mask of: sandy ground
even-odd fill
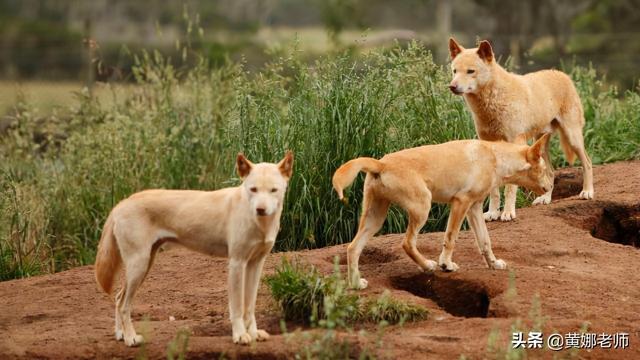
[[[490,222],[489,229],[496,255],[505,260],[515,276],[515,296],[509,290],[509,271],[493,271],[486,268],[469,230],[462,232],[453,258],[461,268],[455,273],[422,274],[401,249],[402,234],[374,237],[361,258],[361,273],[370,282],[363,295],[374,296],[389,288],[393,296],[426,306],[431,313],[426,321],[387,328],[378,355],[384,358],[457,359],[461,354],[472,359],[487,358],[488,337],[492,330],[501,332],[500,346],[507,347],[511,337],[511,327],[520,318],[525,325],[531,322],[530,308],[535,297],[539,295],[545,334],[577,332],[588,323],[588,332],[629,333],[629,349],[581,350],[577,356],[589,359],[640,359],[640,275],[635,271],[640,261],[640,251],[637,247],[608,242],[592,235],[638,245],[638,233],[640,192],[640,162],[622,162],[595,168],[596,201],[580,201],[574,196],[580,191],[581,175],[576,169],[561,170],[554,202],[550,205],[519,210],[517,220],[510,223]],[[160,253],[148,278],[141,288],[134,304],[134,319],[138,331],[146,335],[149,343],[140,348],[128,348],[113,338],[113,306],[109,297],[99,291],[95,283],[92,266],[81,267],[60,273],[0,283],[0,358],[131,358],[144,354],[150,358],[166,358],[167,346],[181,328],[190,332],[188,358],[256,358],[267,359],[292,357],[296,347],[281,331],[279,316],[265,286],[261,286],[258,301],[258,324],[273,334],[269,341],[251,346],[232,345],[226,298],[226,260],[211,258],[180,249]],[[342,246],[286,254],[314,264],[324,272],[331,272],[333,256],[339,255],[344,263],[346,247]],[[442,232],[419,235],[419,250],[433,260],[439,254]],[[568,356],[567,351],[559,354],[546,350],[531,350],[529,356],[535,358],[551,358],[555,355]],[[270,274],[285,253],[273,253],[268,259],[265,271]],[[362,347],[366,340],[350,335]],[[364,326],[369,333],[375,332],[375,326]],[[290,332],[297,325],[289,324]]]

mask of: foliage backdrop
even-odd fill
[[[105,106],[87,92],[78,93],[79,103],[68,117],[54,114],[42,126],[27,102],[17,104],[14,123],[0,146],[0,279],[14,278],[92,263],[103,223],[111,208],[120,200],[137,191],[148,188],[215,189],[239,184],[233,165],[236,153],[242,151],[253,161],[279,161],[287,148],[295,152],[295,164],[276,246],[278,251],[320,247],[350,241],[357,227],[362,181],[361,176],[347,194],[348,204],[341,203],[332,191],[330,179],[337,166],[357,156],[378,156],[407,147],[474,137],[473,123],[462,99],[448,93],[449,71],[434,63],[428,50],[414,43],[385,50],[377,50],[355,57],[349,51],[329,54],[308,66],[295,46],[272,55],[275,60],[251,75],[240,64],[232,63],[213,69],[203,57],[194,56],[189,67],[178,66],[157,52],[144,52],[135,57],[133,72],[136,84],[133,90],[122,92],[114,86],[110,106]],[[596,163],[640,157],[640,96],[635,92],[620,93],[603,87],[593,70],[576,67],[570,69],[585,105],[587,124],[585,134],[589,153]],[[446,207],[434,206],[425,230],[441,230],[446,222]],[[392,209],[383,232],[404,232],[405,218],[401,211]],[[558,165],[563,165],[556,143],[553,153]]]

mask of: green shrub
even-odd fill
[[[285,320],[292,320],[328,328],[345,327],[348,321],[352,320],[358,316],[359,299],[357,295],[347,292],[346,281],[341,275],[337,264],[333,274],[326,276],[320,274],[316,268],[299,262],[292,262],[283,256],[281,265],[276,270],[274,274],[265,277],[265,282],[269,286],[272,296],[277,303]]]
[[[270,289],[271,295],[277,303],[284,319],[308,323],[319,314],[323,313],[322,309],[324,298],[324,283],[322,277],[315,268],[303,265],[298,262],[291,262],[286,258],[283,257],[281,265],[277,267],[274,274],[266,276],[264,281]]]
[[[384,321],[391,324],[401,324],[408,320],[410,322],[423,320],[427,318],[428,312],[425,308],[408,303],[392,298],[388,290],[384,290],[386,291],[376,299],[368,299],[363,306],[364,318],[371,322],[378,323]]]
[[[426,319],[428,312],[425,308],[391,298],[390,292],[386,291],[376,299],[363,299],[356,293],[348,290],[346,279],[341,274],[337,256],[334,265],[334,271],[328,275],[321,275],[315,267],[283,257],[281,263],[275,270],[274,274],[266,276],[265,281],[285,320],[292,320],[310,324],[321,331],[310,332],[287,334],[283,322],[283,332],[289,337],[297,337],[303,341],[296,354],[297,359],[348,359],[352,358],[367,359],[375,358],[375,352],[382,347],[382,338],[387,324],[402,324],[406,321],[418,321]],[[373,337],[364,330],[359,331],[357,344],[353,343],[354,325],[357,321],[378,324],[377,334]]]
[[[385,292],[375,299],[367,299],[363,301],[357,293],[348,291],[346,279],[342,276],[337,261],[334,266],[334,271],[329,275],[321,275],[316,268],[297,261],[292,262],[283,256],[281,264],[275,270],[274,274],[266,276],[265,281],[285,320],[292,320],[319,326],[327,329],[346,328],[356,321],[365,321],[376,324],[384,321],[391,324],[401,324],[407,321],[418,321],[426,319],[428,313],[425,308],[392,298],[389,292]]]

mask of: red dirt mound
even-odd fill
[[[532,302],[537,296],[540,300],[545,334],[578,332],[585,322],[592,333],[629,333],[629,349],[580,350],[579,357],[591,359],[640,359],[640,275],[635,271],[640,261],[637,239],[640,184],[640,162],[622,162],[594,168],[596,201],[577,201],[582,176],[578,169],[562,170],[555,187],[559,197],[550,205],[519,210],[517,219],[510,223],[490,222],[489,229],[496,255],[505,260],[515,277],[515,291],[509,289],[509,271],[493,271],[486,268],[470,231],[462,232],[453,256],[461,269],[455,273],[422,274],[401,249],[402,234],[375,237],[364,251],[361,273],[370,282],[363,295],[374,296],[389,288],[392,295],[428,307],[432,313],[426,321],[387,328],[379,355],[388,358],[453,359],[463,355],[472,359],[487,358],[488,336],[494,330],[500,331],[503,346],[511,339],[511,326],[519,317],[527,325]],[[128,348],[113,338],[113,305],[110,299],[98,290],[91,265],[60,273],[0,283],[0,358],[133,358],[140,354],[153,358],[166,358],[168,344],[182,328],[190,332],[188,358],[249,358],[270,359],[291,357],[295,348],[281,333],[278,316],[265,286],[261,286],[258,301],[258,324],[273,334],[269,341],[244,348],[231,343],[226,294],[227,260],[211,258],[176,248],[160,254],[148,278],[141,288],[134,304],[134,317],[138,331],[146,335],[148,342],[143,348]],[[339,256],[342,269],[346,270],[344,258],[346,245],[308,251],[270,255],[264,272],[271,273],[283,255],[299,257],[326,272],[331,272],[334,255]],[[443,233],[420,234],[418,241],[419,250],[429,258],[437,260]],[[546,350],[533,350],[530,355],[550,359],[555,353]],[[376,327],[365,327],[373,333]],[[292,331],[296,324],[287,324]]]

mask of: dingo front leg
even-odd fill
[[[518,187],[515,185],[506,185],[504,193],[505,193],[505,202],[503,211],[500,217],[500,221],[510,221],[516,219],[516,199]]]
[[[483,214],[485,221],[492,221],[496,220],[500,218],[500,191],[499,187],[494,187],[491,191],[490,195],[489,210]]]
[[[269,335],[265,330],[259,329],[257,327],[255,316],[255,305],[260,281],[260,277],[265,259],[271,248],[270,246],[268,251],[266,250],[253,259],[247,264],[245,276],[244,311],[243,318],[247,331],[253,340],[264,341],[268,339]]]
[[[471,206],[467,214],[468,222],[474,233],[478,247],[489,267],[493,269],[506,269],[507,265],[503,260],[496,258],[492,251],[490,239],[486,225],[482,217],[482,202],[477,202]]]
[[[252,340],[250,335],[247,331],[243,319],[244,297],[244,292],[245,288],[244,283],[245,273],[247,262],[245,259],[235,258],[232,257],[229,262],[229,281],[228,285],[230,318],[232,329],[232,338],[234,343],[238,344],[249,344]]]
[[[455,271],[459,268],[457,264],[452,261],[452,255],[462,222],[466,213],[469,208],[469,204],[466,200],[462,200],[455,198],[451,203],[451,208],[446,231],[443,242],[443,248],[439,258],[439,265],[443,271]]]

